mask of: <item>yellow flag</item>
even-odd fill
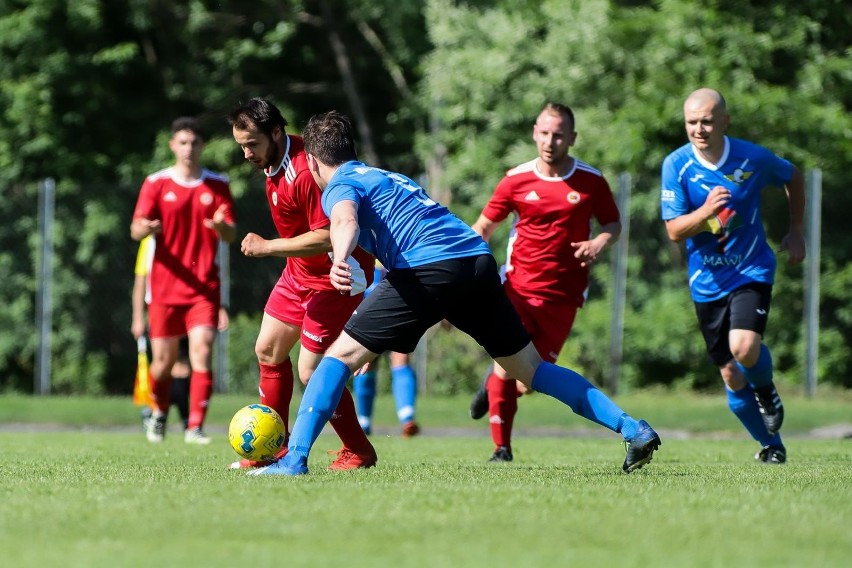
[[[147,341],[145,336],[141,336],[137,342],[138,353],[137,362],[137,368],[133,392],[133,401],[136,406],[150,406],[152,403],[149,381],[149,371],[148,366],[149,364],[147,350]]]

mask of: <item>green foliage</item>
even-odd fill
[[[165,142],[170,121],[180,114],[198,115],[209,132],[205,164],[231,177],[240,233],[273,234],[260,175],[242,159],[223,118],[238,101],[258,95],[275,99],[296,133],[311,114],[337,107],[355,117],[361,150],[371,149],[378,163],[417,177],[426,171],[429,189],[464,220],[472,223],[505,170],[535,155],[530,128],[540,105],[549,98],[566,102],[576,110],[579,136],[575,154],[604,171],[613,186],[620,171],[632,174],[630,261],[623,370],[627,388],[678,382],[701,388],[718,381],[703,355],[685,283],[682,250],[667,241],[658,210],[659,165],[666,154],[686,141],[679,113],[684,95],[700,85],[716,86],[726,95],[732,115],[731,134],[763,143],[801,167],[823,169],[822,297],[819,371],[821,380],[852,387],[852,324],[846,297],[852,234],[845,229],[852,199],[845,190],[845,174],[852,166],[852,71],[848,41],[852,14],[842,0],[727,2],[564,0],[482,2],[439,0],[424,2],[298,0],[133,2],[34,0],[0,2],[0,215],[7,220],[0,228],[0,325],[0,389],[31,391],[36,342],[34,329],[37,181],[49,176],[57,180],[57,205],[53,353],[54,387],[61,392],[128,393],[136,360],[129,329],[129,296],[136,245],[125,235],[142,177],[172,163]],[[279,259],[247,259],[231,247],[234,378],[237,389],[253,389],[255,320],[283,265]],[[801,269],[780,268],[768,338],[783,382],[801,381],[803,342]],[[594,272],[590,299],[566,348],[566,359],[601,381],[608,371],[603,338],[609,337],[609,271]],[[436,332],[428,388],[455,393],[477,384],[485,363],[481,349],[457,334]],[[777,244],[787,229],[786,203],[780,192],[764,199],[768,235]],[[492,240],[497,258],[504,256],[505,229]],[[346,46],[343,53],[333,51],[332,35]]]

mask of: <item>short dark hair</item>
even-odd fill
[[[312,116],[303,130],[302,134],[304,141],[305,152],[314,156],[327,165],[336,166],[346,162],[357,159],[351,123],[348,117],[336,111],[329,112]]]
[[[270,137],[275,126],[279,126],[283,133],[288,123],[279,110],[274,104],[267,100],[259,97],[255,97],[241,104],[228,114],[227,121],[229,125],[241,130],[246,130],[253,125],[261,132]]]
[[[199,122],[196,118],[188,116],[183,116],[175,119],[171,125],[171,135],[173,136],[179,132],[185,130],[191,131],[197,136],[203,139],[206,138],[202,130]]]
[[[556,102],[547,102],[543,107],[540,113],[546,111],[550,113],[562,115],[570,121],[572,130],[575,130],[575,118],[572,109],[567,105]]]

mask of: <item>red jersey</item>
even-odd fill
[[[281,238],[291,238],[313,230],[327,228],[330,223],[321,206],[321,192],[308,167],[302,137],[287,135],[286,147],[282,161],[277,168],[265,172],[267,197],[274,224]],[[314,290],[335,290],[329,278],[332,263],[329,254],[323,254],[307,257],[288,257],[285,270],[289,271],[295,281],[307,288]],[[364,269],[368,285],[372,282],[374,258],[358,246],[352,255]]]
[[[133,219],[141,217],[162,222],[162,232],[155,235],[156,246],[149,276],[151,304],[176,305],[192,304],[202,299],[218,303],[220,296],[220,279],[216,259],[219,237],[215,230],[204,226],[203,220],[212,218],[215,211],[222,205],[226,205],[225,217],[227,222],[233,223],[233,202],[227,178],[204,168],[199,179],[189,183],[173,178],[173,168],[166,168],[147,177],[141,188],[133,215]]]
[[[506,277],[509,284],[522,295],[583,306],[588,282],[588,269],[581,266],[570,243],[589,240],[591,233],[591,221],[593,217],[602,225],[620,220],[619,212],[608,183],[601,173],[587,164],[575,159],[573,169],[563,177],[546,177],[537,172],[535,160],[520,165],[509,171],[499,183],[482,213],[487,218],[494,222],[504,221],[510,213],[516,214],[509,243],[506,267]]]

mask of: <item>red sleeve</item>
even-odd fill
[[[158,205],[160,184],[152,182],[147,177],[141,188],[133,214],[133,219],[139,218],[154,219],[159,219],[160,215]]]
[[[321,201],[321,191],[308,170],[304,170],[299,173],[294,181],[293,185],[297,201],[303,206],[308,224],[311,230],[325,228],[329,227],[330,223],[322,208]]]
[[[593,214],[595,218],[600,225],[605,225],[614,222],[620,221],[620,214],[609,185],[605,178],[600,177],[600,183],[595,197]]]
[[[507,175],[497,185],[491,197],[481,213],[492,222],[499,223],[506,219],[516,209],[513,201],[513,185]]]

